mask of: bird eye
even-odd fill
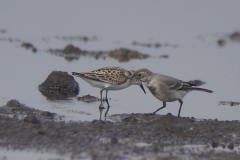
[[[138,74],[138,76],[141,76],[141,74]]]

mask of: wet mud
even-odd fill
[[[96,41],[99,39],[95,36],[91,37],[87,36],[81,36],[78,35],[74,36],[54,36],[55,39],[65,41],[75,41],[86,42],[84,43]]]
[[[240,121],[227,121],[209,120],[203,119],[199,120],[192,117],[176,117],[170,114],[164,115],[130,114],[122,114],[108,116],[106,121],[98,120],[94,120],[91,122],[65,122],[64,118],[54,113],[40,111],[22,104],[16,100],[11,100],[5,105],[0,107],[0,148],[19,150],[32,149],[43,152],[53,151],[57,154],[62,155],[70,155],[72,159],[136,159],[136,158],[145,160],[150,159],[168,159],[172,160],[187,159],[217,159],[222,160],[229,159],[236,160],[240,159],[240,143]]]
[[[152,57],[151,56],[147,54],[138,52],[138,51],[128,49],[124,48],[119,48],[114,50],[106,51],[92,51],[84,50],[79,47],[72,44],[70,44],[66,45],[63,49],[52,49],[52,48],[45,50],[47,49],[40,49],[35,46],[31,43],[17,38],[1,38],[0,36],[0,41],[19,42],[21,42],[20,47],[30,50],[34,53],[41,52],[46,52],[51,54],[54,55],[65,58],[68,61],[78,60],[81,57],[88,57],[96,59],[101,59],[112,58],[117,60],[120,62],[127,62],[134,59],[146,59]],[[47,42],[52,40],[50,39],[65,41],[67,42],[78,41],[86,43],[90,42],[97,41],[97,37],[79,36],[55,36],[52,38],[42,38],[42,40]],[[150,47],[154,46],[156,48],[162,47],[162,46],[175,48],[179,46],[177,45],[172,45],[167,43],[163,44],[158,43],[150,44],[146,43],[133,42],[132,44],[134,45],[146,47]],[[168,55],[166,55],[155,56],[151,58],[168,58]]]
[[[135,41],[131,43],[133,44],[132,45],[144,47],[151,48],[152,47],[156,48],[165,47],[176,48],[180,46],[176,44],[164,43],[160,44],[162,43],[143,43]]]
[[[93,51],[89,51],[83,50],[78,47],[73,46],[75,45],[70,44],[68,45],[63,49],[50,49],[46,51],[46,52],[59,56],[64,57],[65,59],[70,61],[75,59],[76,60],[80,58],[81,56],[86,57],[91,57],[96,59],[100,58],[104,58],[103,59],[107,56],[107,53],[103,51],[99,51],[95,52]]]
[[[72,46],[74,45],[69,44],[63,49],[50,49],[46,51],[52,54],[65,57],[65,59],[70,60],[78,59],[82,56],[87,57],[91,57],[97,59],[101,58],[104,59],[107,57],[113,58],[118,60],[120,62],[125,62],[129,61],[133,59],[145,59],[150,57],[150,55],[146,54],[139,53],[138,51],[133,51],[128,49],[122,48],[116,49],[112,51],[90,51],[82,50],[78,47]]]
[[[21,46],[22,47],[26,49],[31,49],[33,51],[31,52],[35,52],[33,53],[37,52],[37,48],[35,47],[30,43],[22,43]]]
[[[93,96],[92,97],[89,93],[88,95],[80,96],[82,97],[77,97],[78,102],[79,101],[83,101],[88,103],[92,102],[96,102],[102,100],[100,98]]]
[[[240,105],[240,102],[228,101],[219,101],[218,103],[219,105],[223,105],[236,106]]]
[[[240,121],[222,121],[207,119],[197,119],[193,117],[176,117],[170,114],[165,115],[133,114],[127,114],[109,115],[105,118],[101,113],[107,109],[100,110],[100,115],[99,119],[88,122],[76,122],[70,121],[66,122],[64,116],[51,112],[38,110],[21,103],[16,100],[9,100],[6,105],[0,107],[0,147],[4,149],[17,150],[35,150],[43,153],[52,151],[60,155],[70,155],[70,159],[139,159],[148,160],[152,159],[157,160],[202,159],[214,159],[223,160],[227,159],[240,160]],[[39,49],[31,43],[29,43],[17,38],[0,37],[0,41],[18,42],[22,48],[36,52],[45,52],[64,57],[67,61],[78,59],[82,56],[88,56],[96,59],[110,57],[122,62],[126,62],[135,59],[143,59],[150,58],[149,54],[144,54],[137,51],[121,48],[111,51],[86,51],[71,44],[62,49],[50,49],[46,51]],[[64,100],[70,97],[75,97],[79,92],[79,86],[72,76],[64,72],[53,71],[48,77],[45,82],[39,85],[39,90],[48,100]],[[240,42],[240,32],[234,32],[226,37],[217,39],[217,45],[223,46],[230,42]],[[97,38],[80,36],[73,37],[69,36],[56,36],[55,39],[65,41],[82,41],[84,43],[97,40]],[[147,43],[133,42],[133,45],[144,47],[153,47],[157,48],[166,47],[178,47],[177,45],[154,43]],[[97,97],[87,95],[77,98],[79,101],[90,102],[100,101]],[[219,101],[219,105],[227,105],[234,106],[239,105],[239,102],[225,101]],[[78,113],[80,115],[92,115],[89,112],[68,110],[68,112]],[[197,80],[190,82],[199,85],[204,84],[204,82]],[[6,29],[0,29],[1,35],[6,33]],[[158,58],[168,58],[168,55],[163,55]],[[95,110],[99,110],[97,106]]]
[[[230,42],[239,43],[240,41],[240,32],[238,31],[236,31],[228,35],[223,38],[219,38],[217,41],[218,46],[222,47],[228,43],[226,42]]]
[[[128,49],[122,48],[120,48],[109,52],[109,57],[116,59],[120,62],[126,62],[132,59],[145,59],[150,57],[150,55],[146,54],[139,53],[138,51],[133,51]]]

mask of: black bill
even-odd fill
[[[140,84],[142,85],[139,85],[145,94],[146,94],[145,90],[142,83]]]

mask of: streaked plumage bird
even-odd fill
[[[119,67],[102,67],[104,68],[100,68],[93,71],[88,72],[84,72],[80,73],[72,72],[72,75],[74,75],[81,78],[90,84],[91,86],[96,87],[101,89],[100,93],[101,99],[101,105],[102,103],[102,93],[104,89],[106,92],[106,101],[108,105],[109,105],[107,97],[107,92],[110,90],[120,90],[128,87],[131,85],[139,85],[145,93],[146,93],[143,86],[141,81],[131,77],[134,73],[136,71],[131,70],[129,71]]]
[[[178,112],[178,116],[180,116],[180,114],[183,102],[182,100],[185,95],[189,92],[194,90],[198,91],[202,91],[210,93],[214,92],[213,91],[206,89],[195,87],[196,85],[192,83],[186,82],[184,82],[175,78],[160,74],[154,73],[145,68],[137,70],[133,75],[133,78],[137,79],[143,82],[144,82],[145,86],[147,86],[151,93],[158,99],[163,102],[163,106],[158,109],[152,113],[154,114],[158,111],[166,107],[166,102],[172,102],[178,100],[180,104],[180,107]]]

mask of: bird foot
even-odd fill
[[[143,115],[147,116],[150,116],[155,115],[155,112],[151,113],[147,113]]]

